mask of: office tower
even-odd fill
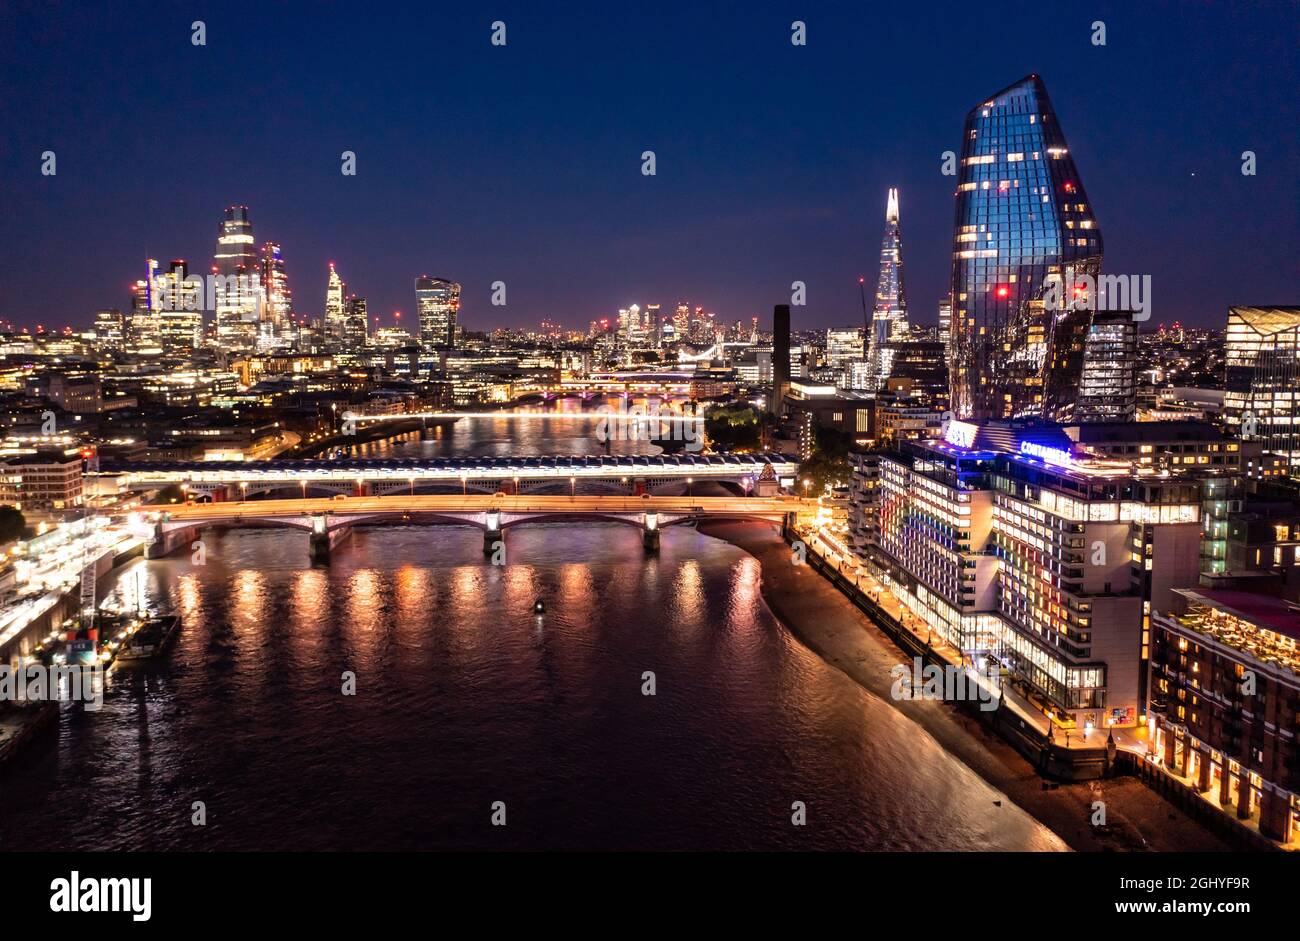
[[[697,306],[693,310],[688,333],[691,342],[701,345],[709,345],[715,342],[713,319],[713,314],[706,314],[701,306]]]
[[[460,305],[461,285],[441,278],[436,278],[425,275],[416,279],[415,284],[421,341],[426,347],[449,349],[454,347],[458,311]]]
[[[218,342],[227,350],[246,349],[254,347],[262,305],[262,293],[260,285],[260,266],[251,225],[246,206],[230,206],[225,211],[225,217],[220,223],[214,258],[213,274],[217,276],[214,286],[215,318]]]
[[[943,344],[946,357],[951,358],[951,335],[952,305],[950,296],[941,299],[938,306],[939,340]]]
[[[891,369],[885,384],[894,385],[888,380],[898,380],[897,384],[925,404],[942,410],[947,408],[949,387],[947,361],[943,344],[932,340],[900,340],[890,344],[892,354]]]
[[[126,320],[120,310],[116,308],[98,310],[95,315],[94,330],[97,343],[105,348],[112,350],[120,350],[124,348],[126,337]]]
[[[347,285],[330,262],[325,303],[324,330],[327,341],[337,346],[343,343],[346,333],[347,308]]]
[[[657,304],[649,304],[644,308],[643,315],[644,330],[651,343],[657,347],[661,344],[661,328],[662,324],[661,305]]]
[[[690,321],[690,308],[688,303],[684,301],[677,303],[673,317],[673,323],[675,335],[679,340],[684,339],[689,335]]]
[[[1079,399],[1076,415],[1079,422],[1133,422],[1136,414],[1136,375],[1137,327],[1130,312],[1099,312],[1094,313],[1086,336]]]
[[[162,303],[158,315],[159,336],[162,348],[169,352],[183,352],[198,348],[202,341],[202,310],[204,302],[202,280],[189,274],[187,263],[183,258],[172,261],[167,272],[156,279],[156,290]]]
[[[774,305],[773,324],[773,398],[770,406],[772,411],[778,418],[782,415],[784,399],[790,388],[791,355],[790,346],[790,305],[786,304]]]
[[[288,330],[293,318],[292,294],[288,284],[286,267],[280,244],[266,241],[261,248],[261,279],[266,298],[265,316],[272,326],[273,332],[278,334]]]
[[[1102,237],[1045,88],[1038,75],[1030,75],[972,108],[965,121],[956,208],[951,289],[952,305],[953,410],[961,418],[999,418],[1031,416],[1068,420],[1078,393],[1090,299],[1073,290],[1076,278],[1098,275],[1102,257]],[[1069,302],[1050,310],[1044,301],[1051,278],[1062,279]]]
[[[1260,441],[1265,452],[1279,455],[1288,463],[1291,477],[1300,477],[1300,307],[1240,307],[1230,307],[1226,336],[1225,422],[1228,428],[1246,441]]]
[[[831,328],[826,330],[825,351],[825,365],[838,373],[835,381],[842,387],[851,388],[859,388],[854,383],[855,375],[854,364],[863,361],[864,330],[858,326],[852,328]],[[869,377],[864,385],[871,386]]]
[[[873,388],[881,386],[889,373],[889,342],[906,334],[908,326],[901,251],[901,230],[899,220],[898,190],[890,188],[887,197],[886,226],[882,242],[875,302],[866,349],[869,368],[874,377]]]
[[[130,318],[127,324],[127,336],[128,346],[133,349],[156,348],[159,342],[160,324],[159,318],[164,300],[158,290],[158,261],[154,259],[146,259],[146,270],[144,278],[136,281],[132,289],[132,306]]]
[[[345,316],[343,342],[345,351],[353,353],[360,353],[366,346],[368,339],[368,316],[366,298],[353,296],[347,300]]]

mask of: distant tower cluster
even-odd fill
[[[873,389],[881,387],[889,376],[890,366],[889,343],[904,336],[908,329],[907,309],[902,264],[902,246],[898,189],[890,188],[887,197],[886,225],[882,242],[875,304],[865,343],[870,385]]]

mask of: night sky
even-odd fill
[[[692,301],[730,320],[759,314],[765,325],[795,279],[808,283],[808,307],[794,309],[795,328],[861,322],[857,277],[875,277],[887,187],[900,186],[906,284],[914,320],[931,324],[948,281],[955,178],[940,176],[941,152],[959,149],[963,117],[975,103],[1032,71],[1043,76],[1104,234],[1107,272],[1153,276],[1153,321],[1222,327],[1229,304],[1300,303],[1300,156],[1297,4],[1107,3],[791,3],[631,4],[219,3],[3,4],[0,25],[0,316],[21,325],[86,326],[98,307],[126,307],[145,258],[187,257],[201,272],[209,267],[223,207],[248,204],[257,239],[282,243],[299,312],[320,315],[329,260],[386,324],[396,309],[412,317],[414,276],[425,273],[462,281],[464,326],[533,325],[545,316],[577,328],[631,303]],[[507,282],[508,307],[490,307],[490,284]],[[805,20],[809,45],[792,47],[790,23]],[[57,152],[57,177],[40,175],[42,151]],[[490,23],[506,21],[508,45],[490,45]],[[340,174],[341,151],[357,152],[357,176]],[[207,47],[192,46],[190,23],[206,21]],[[657,176],[641,175],[641,151],[656,151]],[[1257,153],[1257,176],[1241,175],[1241,151]],[[1092,46],[1092,21],[1105,21],[1107,45]]]

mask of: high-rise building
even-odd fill
[[[857,327],[849,328],[829,328],[826,332],[826,366],[844,372],[850,363],[861,359],[864,341],[862,328]]]
[[[450,349],[454,347],[457,319],[460,303],[461,285],[441,278],[436,278],[425,275],[416,279],[415,284],[421,341],[426,347]]]
[[[162,302],[157,316],[161,346],[167,352],[181,352],[198,348],[202,341],[203,323],[202,319],[203,289],[201,281],[189,275],[186,259],[177,259],[172,261],[167,272],[156,279],[156,291]]]
[[[673,317],[673,323],[675,335],[678,340],[688,337],[690,324],[690,305],[685,301],[677,303]]]
[[[886,226],[882,242],[875,302],[866,349],[870,372],[876,377],[873,388],[882,384],[889,374],[888,345],[891,340],[901,338],[908,330],[907,312],[902,263],[901,229],[899,219],[898,189],[890,188],[887,197]]]
[[[347,301],[344,328],[344,348],[347,352],[358,353],[362,351],[368,342],[368,314],[366,301],[364,297],[351,296]]]
[[[1099,312],[1094,314],[1085,339],[1083,364],[1076,417],[1079,422],[1132,422],[1136,414],[1136,378],[1137,326],[1130,312]]]
[[[217,339],[224,349],[249,349],[255,345],[263,298],[260,283],[260,265],[251,224],[246,206],[231,206],[226,209],[224,218],[220,223],[214,258],[213,273],[219,277],[213,293]]]
[[[943,344],[946,358],[950,361],[951,357],[951,345],[952,307],[951,298],[946,297],[940,300],[938,308],[938,324],[939,340]]]
[[[337,346],[342,345],[346,337],[347,307],[347,286],[331,261],[329,268],[325,305],[324,330],[327,341]]]
[[[146,272],[144,278],[136,281],[132,289],[132,307],[130,317],[127,323],[127,341],[130,348],[135,349],[158,348],[160,329],[160,315],[163,305],[163,298],[158,289],[158,278],[157,273],[159,264],[156,259],[146,259]]]
[[[782,403],[790,388],[791,364],[790,335],[790,305],[786,304],[774,305],[773,324],[773,396],[770,405],[771,411],[779,417],[782,413]]]
[[[998,418],[1036,416],[1068,421],[1078,394],[1083,355],[1083,339],[1091,320],[1085,299],[1067,290],[1071,300],[1051,310],[1044,301],[1053,277],[1073,288],[1076,279],[1099,274],[1103,240],[1042,79],[1032,74],[976,105],[966,117],[956,204],[952,275],[953,410],[961,418]]]
[[[117,308],[97,310],[95,317],[94,330],[97,342],[107,349],[120,350],[124,347],[126,338],[126,321],[121,311]]]
[[[288,284],[286,268],[280,244],[266,241],[261,248],[261,281],[266,294],[265,314],[275,333],[281,333],[289,328],[293,315],[292,294]]]
[[[1260,440],[1265,452],[1281,456],[1289,464],[1291,476],[1300,476],[1300,307],[1242,307],[1230,307],[1226,338],[1226,372],[1224,414],[1227,427],[1247,441]]]

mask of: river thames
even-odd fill
[[[919,726],[808,651],[776,620],[760,596],[758,562],[740,549],[687,528],[665,531],[659,555],[646,557],[637,530],[612,524],[526,526],[511,531],[505,567],[488,564],[478,531],[453,527],[362,529],[323,566],[310,565],[305,534],[267,530],[211,531],[203,566],[183,555],[127,566],[118,583],[123,593],[140,583],[150,608],[178,610],[185,628],[167,662],[115,670],[102,712],[65,708],[57,731],[0,774],[0,846],[6,849],[657,849],[1060,850],[1062,841],[942,748]],[[576,452],[558,441],[583,441],[587,424],[579,419],[530,425],[534,451]],[[457,429],[457,453],[491,453],[499,433]],[[449,446],[443,438],[385,446],[411,455]],[[806,806],[806,826],[792,824],[795,801]],[[494,803],[505,805],[506,826],[492,825]],[[355,673],[355,695],[342,694],[344,672]],[[194,802],[203,802],[206,825],[193,824]]]

